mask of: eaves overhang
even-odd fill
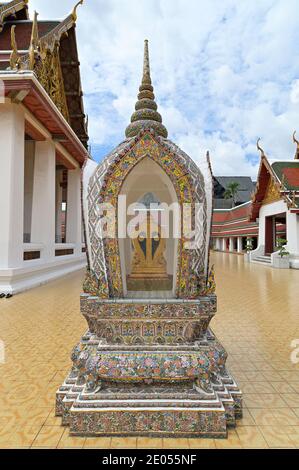
[[[39,82],[34,73],[29,71],[15,73],[3,71],[0,74],[0,80],[4,85],[4,93],[5,97],[10,98],[14,102],[23,104],[47,130],[51,135],[54,140],[59,140],[60,144],[82,165],[89,155],[87,150],[68,123]]]

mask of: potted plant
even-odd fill
[[[253,238],[249,237],[247,237],[246,242],[246,253],[244,255],[244,261],[249,262],[250,260],[250,253],[253,249]]]
[[[277,268],[284,269],[288,269],[289,267],[289,252],[286,250],[287,240],[282,238],[277,238],[276,242],[276,246],[277,250],[276,251],[272,256],[273,256],[272,261],[274,267]]]

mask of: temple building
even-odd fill
[[[261,160],[256,185],[248,201],[231,208],[218,208],[226,203],[220,203],[219,192],[215,192],[212,232],[212,246],[214,250],[241,254],[247,252],[249,240],[250,249],[249,262],[260,263],[277,268],[284,267],[299,269],[299,149],[299,145],[294,132],[293,139],[296,144],[295,160],[270,161],[258,144],[261,155]],[[279,240],[285,240],[285,249],[289,255],[285,256],[284,262],[281,262],[278,248]],[[239,177],[232,179],[239,183]],[[220,182],[222,178],[218,178]]]
[[[28,0],[14,0],[0,5],[0,149],[1,161],[0,184],[1,229],[0,234],[0,293],[16,293],[85,266],[86,259],[81,210],[81,169],[88,157],[87,121],[84,113],[76,37],[77,6],[63,21],[38,21],[37,12],[31,22],[28,13]]]
[[[205,437],[225,438],[229,426],[236,426],[236,419],[242,417],[242,394],[226,367],[227,353],[209,326],[217,309],[214,274],[209,258],[212,214],[213,178],[209,161],[198,167],[193,160],[172,142],[158,112],[150,72],[148,44],[145,40],[143,75],[136,105],[126,132],[126,139],[95,168],[88,162],[84,171],[84,209],[88,258],[88,268],[81,298],[81,312],[88,324],[88,330],[72,353],[72,369],[56,395],[56,415],[62,417],[62,425],[69,425],[71,435],[88,436],[127,435]],[[166,235],[164,213],[167,207],[172,207],[175,221]],[[192,222],[190,232],[184,230],[189,214]],[[175,208],[179,208],[181,217],[177,217]],[[111,221],[114,230],[106,230]],[[177,227],[183,229],[179,236],[176,231]],[[136,228],[136,234],[125,228]]]
[[[295,269],[299,269],[299,158],[299,143],[293,135],[297,146],[294,160],[277,161],[270,163],[262,149],[261,161],[259,171],[256,189],[253,195],[249,221],[258,221],[259,232],[257,249],[250,252],[250,262],[262,262],[275,267],[290,267]],[[290,254],[286,257],[287,263],[281,263],[278,249],[279,239],[285,240],[285,249]]]

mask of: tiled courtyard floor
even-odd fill
[[[299,305],[298,301],[299,271],[291,270],[274,270],[264,266],[244,264],[242,256],[214,253],[212,258],[215,263],[219,308],[218,313],[212,322],[212,327],[229,352],[228,366],[244,393],[244,418],[238,422],[237,430],[230,430],[228,440],[199,439],[91,438],[70,438],[67,429],[60,426],[60,418],[54,418],[55,391],[64,379],[70,367],[70,351],[86,329],[86,323],[79,313],[79,297],[83,272],[73,274],[44,286],[16,296],[9,300],[0,300],[0,339],[5,343],[6,363],[0,365],[0,448],[66,448],[70,447],[121,448],[273,448],[299,448],[299,364],[295,365],[290,362],[291,341],[299,337]]]

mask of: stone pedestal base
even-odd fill
[[[216,437],[223,438],[227,436],[227,427],[236,425],[236,419],[242,417],[242,397],[239,388],[225,367],[227,355],[224,349],[208,326],[209,322],[216,310],[216,296],[206,297],[192,301],[131,301],[125,300],[116,302],[102,301],[94,297],[82,296],[81,309],[91,328],[72,353],[73,367],[68,377],[56,393],[56,415],[62,417],[62,423],[69,426],[71,435],[88,436],[129,436]]]

